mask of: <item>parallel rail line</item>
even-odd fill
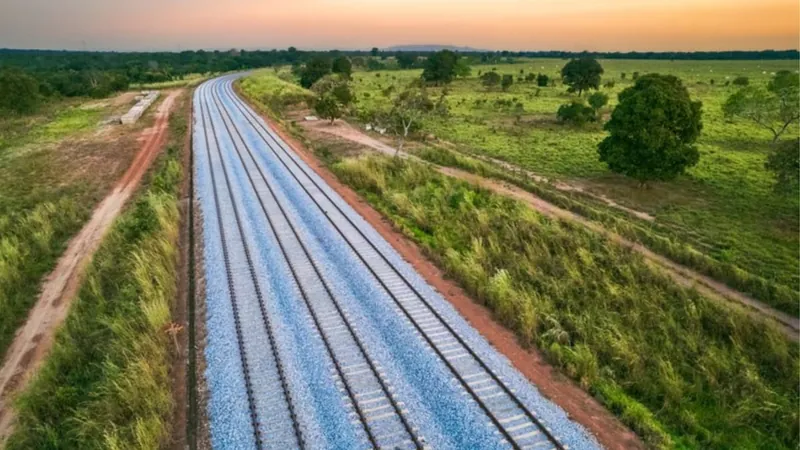
[[[275,138],[259,119],[231,88],[232,80],[225,80],[224,85],[226,91],[240,113],[257,132],[260,138],[323,214],[392,300],[397,308],[447,367],[465,390],[484,412],[503,437],[504,441],[516,449],[538,448],[549,444],[560,450],[567,448],[539,419],[534,412],[530,411],[512,391],[432,305],[390,261],[387,257],[359,228],[353,221],[296,159]],[[284,159],[289,159],[304,176],[327,200],[336,211],[326,210]],[[347,222],[340,224],[334,220],[334,211]],[[280,148],[285,157],[275,149],[274,144]]]
[[[370,443],[373,448],[406,448],[410,445],[417,449],[424,448],[423,440],[415,432],[408,420],[400,402],[396,400],[378,365],[370,355],[325,278],[313,256],[303,241],[289,215],[276,195],[271,183],[258,163],[227,108],[222,103],[218,92],[212,90],[213,101],[223,117],[222,121],[270,227],[315,326],[321,337],[339,379]],[[269,201],[265,201],[240,146],[234,138],[234,131],[269,193]]]
[[[209,121],[216,148],[219,154],[225,180],[242,246],[244,250],[249,272],[256,294],[263,324],[268,336],[270,350],[278,372],[283,398],[287,406],[298,448],[304,448],[305,444],[291,397],[287,382],[284,368],[277,348],[271,321],[265,309],[263,296],[259,281],[256,276],[252,257],[245,242],[244,234],[237,205],[233,198],[230,180],[222,157],[216,128],[201,93],[200,102],[201,114],[206,140],[206,145],[217,216],[228,283],[239,349],[242,362],[251,420],[257,448],[262,448],[264,444],[264,439],[261,435],[259,417],[255,402],[246,349],[244,343],[240,317],[236,299],[236,290],[231,267],[230,257],[221,210],[216,178],[211,164],[212,160],[205,113],[209,113]],[[203,92],[209,90],[207,85]]]

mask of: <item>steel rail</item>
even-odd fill
[[[296,241],[301,246],[304,255],[313,268],[316,275],[322,285],[362,356],[368,365],[372,374],[378,383],[384,395],[390,402],[405,431],[413,442],[416,449],[423,449],[423,444],[411,426],[378,370],[376,364],[357,335],[352,324],[345,314],[318,266],[299,234],[289,215],[276,195],[272,185],[257,162],[226,106],[222,103],[218,92],[212,91],[214,101],[220,111],[225,113],[234,131],[253,162],[281,213]],[[260,192],[256,188],[255,181],[244,163],[244,157],[239,146],[233,138],[230,125],[223,120],[224,124],[243,166],[263,212],[278,243],[283,256],[289,267],[296,284],[328,351],[329,355],[346,390],[373,447],[380,448],[375,435],[369,424],[369,420],[351,387],[345,372],[336,357],[329,339],[324,331],[317,313],[299,277],[297,269],[286,251],[285,243],[278,233],[272,218],[268,212]]]
[[[240,112],[254,128],[263,130],[269,137],[317,189],[325,196],[328,201],[373,250],[396,274],[405,284],[471,356],[533,424],[538,427],[551,443],[559,450],[564,450],[565,446],[560,441],[517,397],[511,390],[488,366],[429,302],[388,259],[317,182],[288,152],[275,138],[269,130],[259,121],[257,117],[232,89],[232,80],[226,80],[224,86]],[[257,133],[267,146],[333,226],[345,241],[428,344],[445,364],[505,438],[515,449],[522,449],[511,434],[447,358],[442,353],[412,315],[366,260],[366,259],[324,209],[265,137],[261,133]]]

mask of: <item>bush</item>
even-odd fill
[[[773,173],[776,179],[775,188],[776,192],[797,195],[800,188],[800,138],[781,142],[768,157],[764,168]]]
[[[734,79],[732,83],[736,86],[745,86],[749,85],[749,78],[744,76],[739,76]]]
[[[550,81],[550,78],[546,75],[541,73],[536,76],[537,86],[540,87],[547,87]]]
[[[19,69],[2,69],[0,72],[0,114],[4,111],[20,114],[25,114],[34,112],[38,107],[41,101],[41,97],[39,91],[39,83],[36,79]]]
[[[574,101],[560,106],[557,112],[557,117],[559,121],[572,124],[577,126],[581,126],[587,123],[595,120],[595,113],[593,109],[580,101]]]

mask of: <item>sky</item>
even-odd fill
[[[302,49],[364,49],[410,44],[432,44],[455,45],[497,50],[658,51],[797,49],[800,45],[800,2],[794,0],[265,0],[0,0],[0,48],[86,49],[91,50],[154,50],[227,49],[231,48],[260,49],[295,47]]]

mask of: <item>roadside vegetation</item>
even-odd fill
[[[181,155],[188,126],[186,107],[189,95],[184,94],[170,117],[168,147],[160,157],[148,182],[134,202],[116,222],[93,259],[78,295],[43,367],[17,402],[18,423],[7,445],[8,449],[82,448],[87,449],[132,448],[160,448],[170,435],[173,404],[169,371],[173,338],[169,334],[172,304],[177,294],[178,191],[182,177]]]
[[[42,277],[54,267],[70,239],[89,217],[94,206],[105,194],[138,147],[131,137],[134,147],[121,145],[109,155],[106,142],[85,137],[110,110],[110,106],[99,104],[77,104],[73,102],[63,102],[26,120],[13,116],[0,117],[0,358],[4,355],[16,330],[37,298]],[[102,164],[102,170],[89,175],[88,170],[95,170]]]
[[[644,263],[639,255],[577,225],[545,218],[522,204],[445,176],[417,162],[377,156],[342,160],[331,167],[341,180],[353,187],[404,232],[422,246],[426,253],[517,334],[523,343],[534,344],[556,365],[605,403],[655,448],[795,448],[798,444],[796,424],[798,420],[798,347],[773,327],[736,308],[729,307],[682,288]]]
[[[782,73],[796,80],[796,61],[641,61],[599,60],[603,70],[599,82],[590,75],[581,88],[565,84],[561,73],[568,61],[549,59],[513,59],[513,64],[472,66],[472,74],[443,86],[427,85],[427,94],[432,98],[445,97],[437,114],[424,115],[413,135],[423,147],[445,147],[466,157],[493,158],[606,197],[626,207],[655,216],[655,221],[641,221],[575,194],[556,193],[571,198],[572,209],[591,209],[589,217],[623,229],[621,234],[641,242],[653,250],[723,282],[791,315],[799,312],[800,269],[797,258],[800,248],[799,195],[777,185],[787,178],[770,169],[767,160],[783,142],[795,140],[800,132],[796,120],[786,125],[777,143],[772,145],[773,131],[723,106],[742,89],[758,86],[764,94],[757,117],[769,117],[779,132],[798,103],[795,89],[793,103],[781,100]],[[597,146],[610,135],[603,127],[615,127],[612,113],[619,104],[618,95],[654,73],[675,76],[687,90],[689,101],[702,103],[701,127],[693,132],[695,157],[689,158],[684,170],[665,182],[649,176],[646,182],[612,172],[600,158]],[[375,115],[392,102],[395,95],[419,79],[424,70],[355,72],[351,78],[356,100],[351,117],[364,124],[376,122]],[[503,75],[513,75],[514,83],[506,90],[486,86],[486,74],[494,71],[500,81]],[[620,172],[635,173],[636,167],[619,163]],[[597,92],[608,99],[607,103],[593,97]],[[647,173],[662,174],[656,166]],[[644,160],[631,159],[637,167]],[[597,219],[611,214],[615,219]]]

